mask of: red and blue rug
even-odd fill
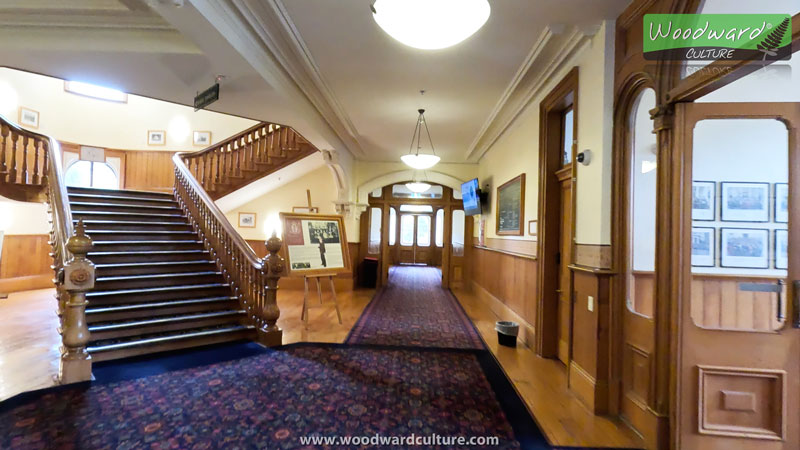
[[[479,334],[457,300],[449,290],[441,287],[441,272],[436,267],[418,266],[395,266],[390,269],[388,284],[378,292],[366,308],[346,339],[346,343],[388,345],[419,347],[485,349]]]

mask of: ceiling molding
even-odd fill
[[[357,138],[358,134],[339,103],[322,77],[306,46],[279,0],[267,0],[259,2],[252,2],[241,0],[193,0],[192,4],[264,78],[267,82],[286,96],[316,130],[335,148],[348,150],[354,157],[365,156],[363,148]]]
[[[542,34],[532,49],[479,133],[466,153],[467,160],[473,162],[478,161],[516,120],[551,79],[591,38],[575,27],[564,33],[558,33],[548,27]],[[550,55],[549,60],[545,61],[537,61]],[[533,61],[538,62],[534,67]]]

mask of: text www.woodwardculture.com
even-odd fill
[[[385,436],[378,434],[367,436],[300,436],[301,445],[345,446],[350,445],[389,446],[446,446],[450,445],[467,446],[499,446],[501,440],[496,436],[476,436],[472,437],[458,436],[442,436],[435,433],[431,435]]]

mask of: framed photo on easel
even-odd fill
[[[343,219],[340,215],[327,215],[300,213],[280,213],[283,230],[284,245],[282,251],[284,255],[289,276],[306,276],[322,274],[333,274],[352,271]]]

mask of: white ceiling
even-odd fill
[[[170,6],[171,0],[149,0],[157,14],[142,0],[5,0],[0,7],[0,59],[3,65],[60,77],[94,82],[142,95],[188,104],[196,92],[211,85],[216,74],[225,74],[220,100],[209,109],[292,125],[321,149],[344,146],[360,159],[394,162],[408,150],[418,108],[424,107],[437,153],[447,162],[468,162],[467,153],[479,138],[499,103],[548,26],[553,30],[575,26],[587,30],[619,15],[629,0],[489,0],[493,11],[485,26],[466,41],[445,50],[425,51],[406,47],[386,35],[372,19],[368,0],[188,0],[181,9]],[[266,44],[277,16],[286,34],[272,38],[273,48]],[[301,64],[292,62],[274,42],[299,51]],[[288,74],[297,86],[275,82]],[[309,76],[302,80],[295,76],[302,65]],[[531,71],[547,63],[534,58]],[[37,38],[8,40],[14,34]],[[218,8],[227,8],[231,13],[224,17]],[[270,67],[265,59],[275,59]],[[242,31],[235,37],[230,30]]]

